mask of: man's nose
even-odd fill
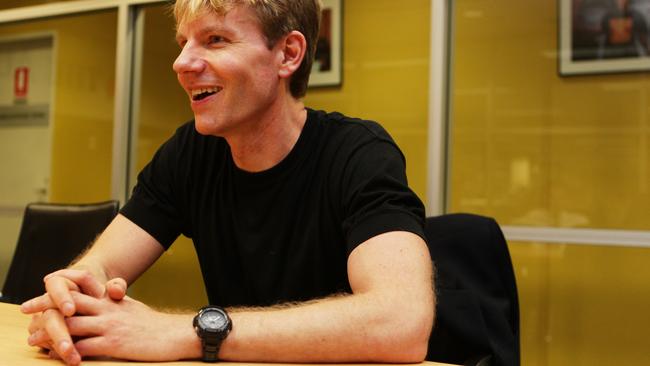
[[[205,67],[205,62],[201,56],[191,45],[187,44],[182,48],[180,53],[176,59],[173,64],[173,70],[178,74],[189,72],[201,72]]]

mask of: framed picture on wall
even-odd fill
[[[625,72],[650,70],[650,0],[559,0],[559,67],[561,75]]]
[[[322,0],[323,7],[322,10],[321,26],[317,44],[315,59],[310,76],[309,87],[326,86],[333,86],[340,85],[342,81],[341,63],[342,53],[341,49],[342,37],[342,0]]]

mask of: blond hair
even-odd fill
[[[267,46],[270,50],[278,40],[292,31],[298,31],[304,35],[307,45],[305,57],[300,66],[292,76],[289,85],[292,96],[296,98],[303,97],[306,93],[310,72],[315,55],[317,40],[319,35],[321,0],[177,0],[173,6],[173,12],[177,25],[190,21],[207,11],[212,11],[220,15],[224,15],[237,6],[248,6],[255,13],[267,42]]]

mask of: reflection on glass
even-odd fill
[[[136,170],[140,171],[152,157],[160,145],[170,137],[181,124],[193,118],[187,96],[178,83],[172,65],[180,50],[175,40],[175,28],[173,19],[166,5],[159,5],[146,7],[142,9],[145,21],[143,40],[140,95],[136,96],[139,108],[138,123],[139,121],[138,139],[136,145],[136,153],[137,157]]]
[[[650,201],[650,89],[649,76],[645,73],[564,77],[558,75],[556,43],[556,8],[540,0],[536,0],[527,7],[498,0],[492,8],[487,1],[457,2],[456,32],[452,97],[451,206],[451,210],[479,212],[497,217],[502,224],[540,226],[649,230],[650,221],[646,219]]]
[[[450,210],[480,213],[495,217],[504,225],[650,230],[650,78],[647,73],[562,77],[558,75],[557,28],[557,3],[544,0],[517,2],[502,0],[455,1],[454,29],[450,157]],[[509,243],[518,282],[521,318],[522,365],[547,366],[586,364],[647,364],[650,360],[644,342],[650,321],[646,309],[650,307],[650,293],[646,290],[650,281],[650,249],[531,243]]]
[[[133,143],[133,150],[136,154],[135,173],[139,172],[151,159],[157,150],[175,131],[179,126],[193,118],[188,99],[185,93],[178,84],[172,65],[180,50],[175,41],[175,31],[174,22],[166,5],[143,6],[144,26],[142,57],[140,72],[140,94],[135,96],[138,113],[136,117],[138,126]],[[199,267],[191,240],[181,236],[172,246],[169,251],[130,288],[131,295],[146,303],[161,306],[194,309],[204,305],[207,300]]]
[[[16,242],[24,205],[31,201],[67,202],[71,203],[102,201],[110,198],[114,79],[117,17],[115,10],[82,15],[0,25],[0,85],[5,86],[0,93],[0,148],[4,158],[0,160],[0,170],[15,174],[2,174],[0,180],[0,284],[3,280]]]

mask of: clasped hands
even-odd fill
[[[51,357],[62,359],[67,365],[79,365],[83,356],[106,356],[124,359],[144,361],[163,361],[179,359],[183,356],[173,352],[177,349],[157,337],[180,325],[179,315],[161,313],[153,310],[144,304],[126,296],[127,282],[120,278],[111,279],[104,284],[100,283],[90,272],[84,270],[64,269],[48,275],[44,280],[47,293],[21,304],[21,312],[33,315],[29,328],[28,344],[48,350]]]

